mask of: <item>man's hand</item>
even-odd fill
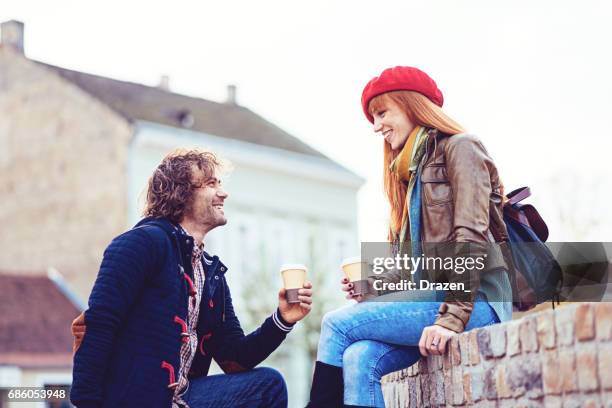
[[[82,313],[74,319],[71,325],[71,332],[74,337],[73,344],[73,355],[77,351],[84,337],[86,330],[84,315],[84,313]]]
[[[288,304],[286,297],[286,290],[283,288],[280,289],[278,297],[279,297],[279,310],[282,318],[288,323],[292,324],[304,318],[310,311],[312,307],[312,284],[309,282],[305,282],[302,289],[298,291],[300,303]]]
[[[424,356],[433,355],[440,355],[444,354],[447,342],[452,336],[458,333],[438,325],[430,325],[432,326],[425,327],[419,342],[420,353]]]

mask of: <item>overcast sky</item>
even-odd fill
[[[384,240],[387,214],[381,183],[381,142],[361,112],[359,98],[365,82],[391,65],[414,65],[431,74],[445,95],[445,110],[481,138],[496,161],[507,188],[531,185],[536,203],[551,227],[551,240],[610,240],[612,220],[607,204],[611,202],[610,137],[612,126],[612,59],[610,50],[612,35],[612,8],[609,1],[521,1],[503,2],[487,0],[368,1],[163,1],[57,1],[4,0],[0,9],[0,20],[17,19],[26,23],[26,54],[31,58],[73,69],[155,86],[162,74],[169,75],[173,91],[223,102],[227,83],[237,84],[239,102],[369,180],[360,193],[360,239]]]

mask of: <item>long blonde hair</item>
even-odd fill
[[[439,107],[422,94],[412,91],[392,91],[377,96],[370,101],[368,109],[371,114],[379,110],[390,100],[394,102],[404,110],[413,124],[436,129],[444,133],[452,135],[465,132],[464,128],[449,116]],[[392,150],[390,145],[383,141],[384,148],[383,173],[384,189],[390,203],[390,217],[389,240],[394,240],[401,227],[402,217],[407,191],[405,184],[399,180],[398,176],[389,170],[390,164],[402,149]]]

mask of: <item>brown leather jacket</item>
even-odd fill
[[[424,256],[429,257],[446,257],[451,250],[453,256],[486,256],[485,267],[481,273],[506,266],[499,248],[485,243],[506,240],[507,233],[502,214],[503,198],[502,187],[496,166],[479,139],[469,134],[446,135],[434,129],[429,131],[421,177],[422,189],[422,237]],[[473,307],[473,300],[478,288],[479,274],[475,273],[458,274],[451,271],[443,276],[437,275],[436,281],[461,282],[471,289],[471,294],[449,292],[440,308],[436,324],[457,332],[462,332],[469,320]],[[445,247],[438,243],[469,243],[469,250],[454,244]]]

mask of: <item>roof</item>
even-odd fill
[[[24,275],[0,274],[0,285],[2,292],[0,299],[0,365],[5,364],[24,366],[70,366],[72,358],[72,336],[70,330],[70,323],[81,312],[64,294],[53,281],[46,276],[36,275]]]
[[[67,69],[43,63],[37,63],[50,69],[101,101],[130,120],[143,120],[179,128],[186,128],[205,133],[278,148],[327,159],[324,155],[245,107],[230,103],[220,103],[175,93],[161,88],[123,81]],[[191,126],[183,126],[187,122]]]

